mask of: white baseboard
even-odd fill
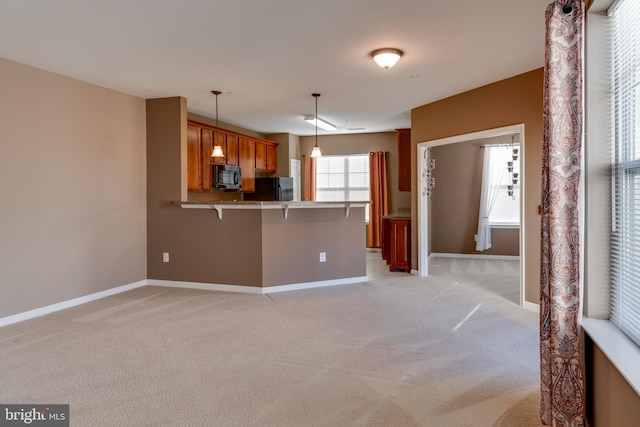
[[[49,314],[106,297],[141,287],[147,284],[147,280],[143,280],[137,282],[117,287],[80,297],[54,304],[35,309],[29,311],[6,317],[0,319],[0,327],[6,326],[15,323]]]
[[[480,259],[488,260],[505,261],[520,261],[520,256],[497,255],[475,254],[465,254],[443,253],[431,253],[428,258],[457,258]]]
[[[258,294],[265,294],[288,291],[299,290],[366,282],[368,278],[365,276],[356,277],[275,286],[265,287],[258,287],[235,285],[230,285],[190,282],[173,281],[149,279],[121,286],[80,297],[2,318],[0,318],[0,327],[1,327],[49,314],[79,305],[99,299],[138,288],[144,286],[157,286],[183,288],[241,293]]]
[[[147,285],[170,287],[205,290],[255,294],[265,294],[322,287],[342,285],[368,281],[366,276],[358,277],[329,280],[282,285],[263,287],[218,284],[191,282],[172,281],[162,280],[155,280],[151,279],[147,280]]]
[[[540,305],[526,301],[524,301],[522,306],[524,309],[538,313],[540,313]]]

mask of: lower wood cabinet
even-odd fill
[[[411,222],[410,218],[402,217],[382,217],[382,258],[387,261],[390,271],[404,271],[409,273],[411,270]]]

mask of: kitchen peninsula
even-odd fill
[[[147,100],[147,159],[154,159],[147,164],[147,221],[148,231],[147,260],[149,284],[259,293],[350,283],[366,280],[366,239],[365,208],[368,202],[283,202],[233,201],[189,201],[187,187],[187,123],[186,100],[180,97]]]
[[[243,270],[249,270],[254,275],[248,280],[228,284],[258,287],[268,292],[354,282],[366,280],[365,235],[364,209],[368,202],[267,202],[253,201],[241,202],[235,201],[229,202],[222,201],[209,203],[193,202],[182,202],[183,215],[200,217],[204,213],[211,229],[224,228],[225,232],[237,236],[232,242],[211,242],[213,251],[226,259],[225,264],[239,273]],[[196,216],[194,210],[200,211]]]

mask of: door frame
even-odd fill
[[[520,222],[519,241],[520,273],[519,296],[520,306],[524,307],[525,285],[524,281],[525,273],[525,246],[524,241],[525,235],[524,208],[523,203],[526,185],[525,138],[525,125],[523,123],[514,125],[480,131],[417,143],[417,186],[418,210],[417,214],[418,232],[418,275],[422,277],[428,276],[428,269],[430,252],[429,243],[429,226],[430,222],[429,209],[429,198],[423,195],[425,188],[422,177],[425,170],[423,159],[428,149],[433,147],[512,134],[520,134],[520,182],[521,186],[520,195]]]

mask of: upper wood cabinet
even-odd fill
[[[398,191],[411,191],[411,128],[407,129],[395,129],[398,133]]]
[[[255,141],[252,139],[244,137],[239,137],[239,164],[241,168],[242,180],[242,186],[240,191],[245,192],[255,192]]]
[[[204,191],[212,189],[211,162],[212,138],[212,134],[210,130],[193,124],[189,124],[187,134],[187,159],[188,169],[187,173],[188,179],[188,190],[193,191]]]
[[[255,192],[255,179],[256,169],[269,172],[275,172],[277,168],[277,143],[249,136],[223,129],[217,129],[212,126],[189,120],[187,136],[188,191],[206,191],[212,189],[212,164],[220,164],[237,165],[241,167],[242,179],[242,188],[238,191],[247,192]],[[214,145],[220,145],[223,150],[224,157],[211,157]]]
[[[228,165],[239,165],[239,136],[232,134],[226,133],[226,147],[224,147],[225,163]]]
[[[255,145],[255,168],[265,171],[271,172],[275,172],[277,168],[277,159],[276,148],[277,144],[269,141],[263,140],[256,140]]]

